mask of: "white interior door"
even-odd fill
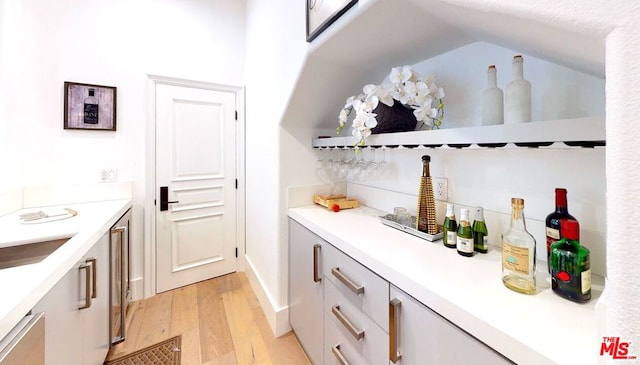
[[[236,93],[173,85],[156,84],[156,260],[157,293],[236,271],[236,126],[235,118],[236,108]],[[162,203],[161,188],[165,188],[168,203]]]

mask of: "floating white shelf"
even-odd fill
[[[440,147],[445,146],[457,148],[473,147],[502,147],[508,144],[513,144],[520,147],[541,147],[545,146],[558,147],[574,146],[583,147],[597,147],[606,145],[605,122],[605,117],[590,117],[584,118],[542,121],[526,123],[471,127],[393,133],[375,134],[367,138],[366,145],[374,147],[384,146],[391,147]],[[326,147],[351,147],[358,141],[352,136],[321,138],[313,139],[312,145],[317,148]],[[350,128],[345,128],[347,133]]]

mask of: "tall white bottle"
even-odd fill
[[[487,73],[487,80],[488,84],[482,95],[482,125],[489,125],[504,124],[504,98],[503,91],[497,87],[497,71],[495,65],[489,65]]]
[[[531,120],[531,86],[530,82],[524,79],[523,72],[523,59],[521,55],[516,55],[513,59],[512,69],[513,71],[512,81],[506,86],[505,93],[505,109],[504,120],[505,124],[513,123],[530,122]]]

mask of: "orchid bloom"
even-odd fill
[[[433,75],[428,75],[423,78],[409,66],[400,66],[392,68],[387,80],[381,85],[368,84],[363,87],[362,94],[348,98],[338,116],[339,127],[337,129],[338,133],[344,128],[351,112],[356,111],[352,123],[352,133],[359,141],[355,146],[363,146],[366,138],[372,134],[371,129],[378,127],[377,114],[372,112],[382,103],[391,108],[396,100],[409,108],[414,109],[413,113],[417,121],[433,128],[439,128],[444,116],[442,99],[445,95],[443,88],[437,86]],[[437,103],[436,107],[432,106]]]

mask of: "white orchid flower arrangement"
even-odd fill
[[[393,67],[386,81],[379,85],[368,84],[363,87],[363,94],[347,98],[344,108],[340,111],[338,118],[339,125],[337,129],[338,135],[345,126],[351,113],[355,110],[355,116],[352,122],[352,135],[359,139],[355,146],[363,146],[367,137],[371,135],[371,130],[378,125],[377,114],[373,112],[381,102],[391,108],[396,101],[410,108],[414,109],[413,113],[417,121],[421,123],[420,128],[439,129],[444,117],[444,105],[442,101],[445,95],[443,88],[436,86],[434,75],[428,75],[424,78],[409,66]]]

